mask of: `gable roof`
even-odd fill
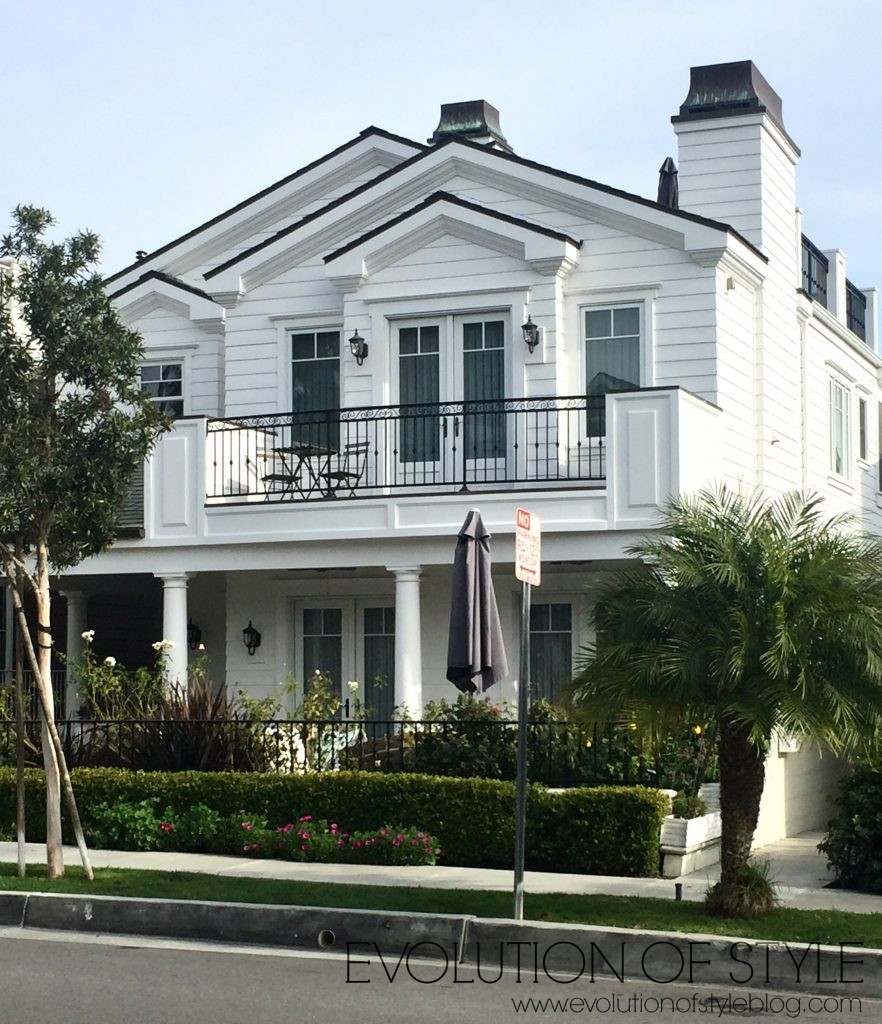
[[[668,215],[733,235],[765,262],[769,259],[752,243],[730,225],[683,210],[673,209],[657,202],[622,190],[509,153],[456,136],[452,136],[432,146],[424,147],[421,152],[393,167],[239,253],[205,273],[204,278],[208,280],[293,233],[372,187],[397,175],[440,150],[450,146],[462,146],[523,167],[533,169],[557,178],[613,196]]]
[[[582,242],[562,233],[549,228],[463,199],[451,193],[439,190],[435,192],[418,204],[351,241],[323,258],[325,263],[329,263],[377,236],[384,233],[428,208],[441,202],[449,203],[494,219],[509,224],[573,245],[580,250],[582,246]]]
[[[214,298],[206,292],[162,271],[151,270],[114,292],[110,293],[108,297],[112,299],[117,298],[151,280],[158,280],[202,298],[214,302]]]
[[[414,148],[421,153],[430,147],[374,126],[369,126],[361,131],[358,135],[315,160],[307,164],[196,227],[106,278],[105,283],[109,284],[136,269],[140,263],[145,263],[163,254],[285,186],[355,146],[367,137],[375,136]]]

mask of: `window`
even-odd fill
[[[374,719],[380,721],[389,721],[393,718],[395,653],[394,646],[395,622],[395,607],[366,607],[363,612],[364,634],[364,701]]]
[[[292,425],[292,441],[335,450],[339,449],[340,365],[340,331],[322,331],[291,334],[292,354],[292,410],[297,414]]]
[[[342,698],[343,626],[343,613],[341,608],[303,608],[303,670],[306,690],[308,690],[311,680],[317,672],[330,679],[331,691],[337,698]]]
[[[831,378],[829,386],[830,424],[830,466],[831,472],[846,479],[850,479],[851,469],[851,395],[849,389],[838,380]]]
[[[505,421],[504,406],[504,322],[500,320],[479,322],[467,322],[463,324],[463,400],[483,403],[471,407],[464,417],[464,430],[463,449],[467,459],[504,458]]]
[[[640,386],[641,341],[641,320],[640,305],[585,309],[585,332],[586,390],[589,402],[588,421],[588,436],[601,437],[605,435],[605,407],[604,396],[611,391],[633,390]]]
[[[532,605],[530,611],[530,677],[533,694],[537,697],[557,702],[564,686],[572,680],[572,605],[568,603],[541,603]]]
[[[440,456],[440,422],[437,409],[440,394],[439,325],[433,324],[419,327],[402,327],[399,331],[399,391],[401,406],[425,406],[429,408],[402,410],[400,446],[400,460],[405,463],[437,462]]]
[[[866,462],[868,455],[868,438],[867,434],[868,416],[868,406],[866,398],[858,398],[859,439],[859,458]]]
[[[166,413],[176,418],[184,415],[183,383],[182,362],[171,362],[146,365],[141,367],[141,385],[155,403]]]

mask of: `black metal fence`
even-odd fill
[[[352,497],[409,489],[446,489],[466,491],[476,487],[515,484],[540,486],[547,481],[602,481],[606,476],[605,396],[585,396],[488,400],[323,410],[209,421],[207,426],[208,500],[232,499],[278,501]]]
[[[250,771],[292,773],[355,770],[378,772],[421,772],[434,775],[513,779],[515,774],[517,723],[508,721],[441,722],[368,721],[136,720],[70,720],[57,723],[70,767],[118,767],[136,770]],[[629,723],[586,727],[560,722],[533,722],[528,725],[529,779],[551,786],[606,784],[656,784],[660,767],[653,759],[640,733]],[[0,719],[0,765],[15,763],[15,722]],[[29,764],[40,765],[40,729],[38,721],[27,721],[25,728],[27,760]]]
[[[866,296],[850,281],[846,279],[846,309],[847,325],[850,330],[866,342]]]
[[[829,266],[829,260],[804,234],[801,239],[802,263],[802,289],[812,298],[827,307],[827,282]]]

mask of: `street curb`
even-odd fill
[[[8,922],[28,928],[96,933],[111,933],[205,941],[263,945],[309,950],[338,949],[345,951],[348,943],[367,943],[386,953],[398,953],[402,949],[428,943],[422,956],[437,956],[439,946],[446,950],[461,949],[465,942],[467,916],[433,915],[330,908],[119,897],[37,893],[0,895],[0,913],[4,895],[23,896],[26,902],[19,920]]]
[[[509,966],[517,969],[516,951],[521,953],[520,974],[526,982],[549,971],[569,982],[597,978],[644,982],[663,990],[665,985],[679,983],[714,986],[727,992],[746,988],[865,998],[882,998],[882,950],[846,945],[842,947],[694,933],[679,933],[607,927],[474,918],[469,923],[463,963],[474,964],[479,955],[486,964],[485,973],[498,967],[501,949]],[[515,928],[519,951],[505,947],[513,945]]]
[[[746,989],[882,1000],[882,950],[738,938],[724,936],[480,918],[474,916],[102,896],[8,892],[0,892],[0,925],[36,929],[259,945],[304,950],[337,952],[351,961],[352,973],[360,978],[409,961],[427,959],[476,968],[480,982],[495,978],[502,965],[528,984],[552,974],[560,984],[599,979],[644,983],[662,995],[668,983],[711,985],[728,993]],[[377,968],[381,954],[387,960]]]

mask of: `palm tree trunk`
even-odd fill
[[[721,879],[714,902],[722,916],[738,916],[746,911],[738,897],[744,869],[747,865],[758,818],[760,802],[763,790],[765,769],[765,753],[749,740],[750,727],[724,718],[719,725],[720,755],[720,806],[722,817],[721,856]]]

